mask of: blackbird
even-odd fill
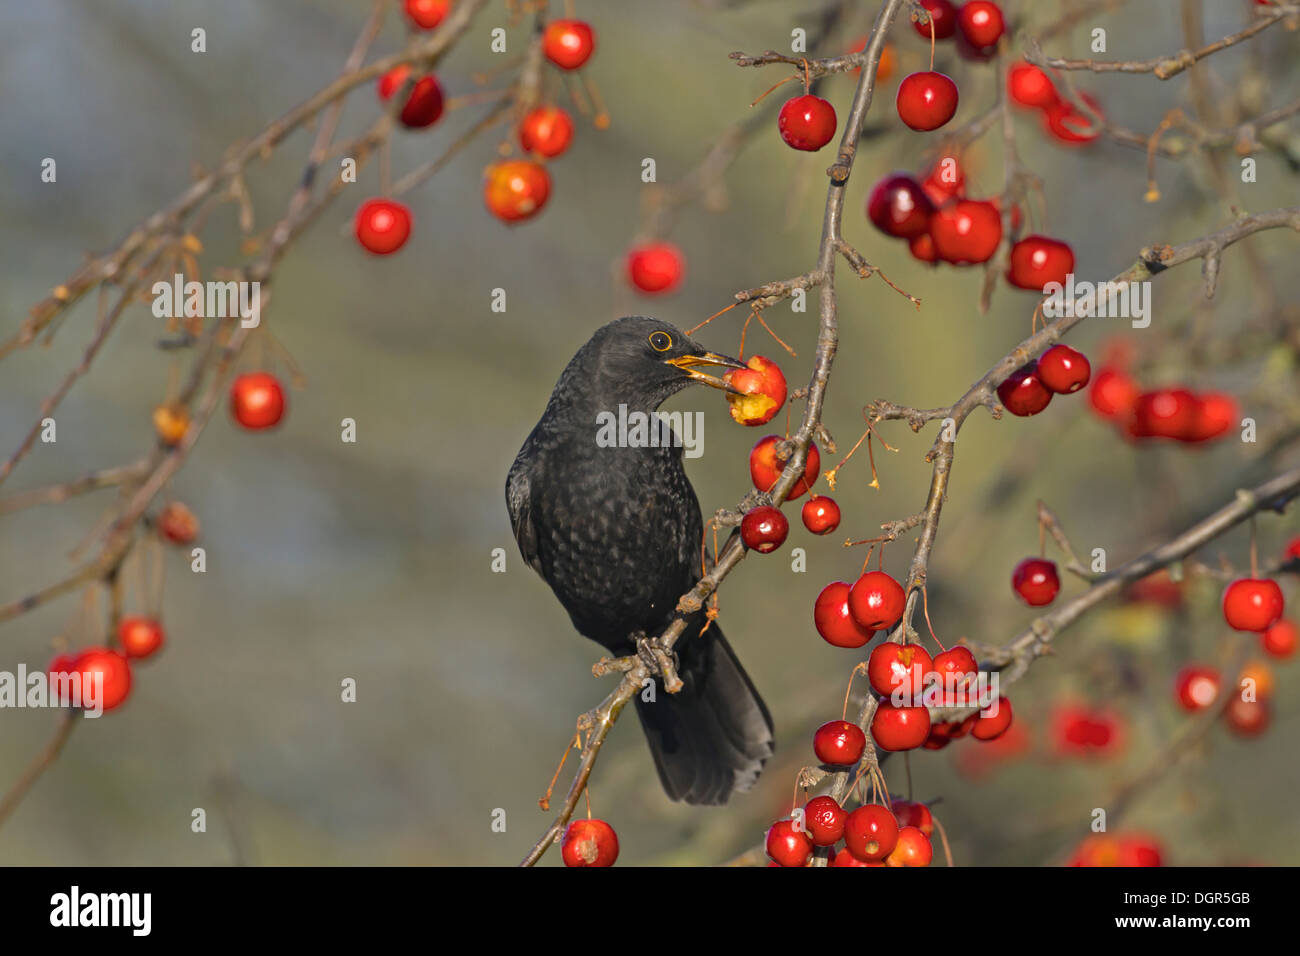
[[[696,494],[683,469],[681,445],[666,422],[653,440],[598,442],[598,422],[621,412],[651,415],[669,397],[694,382],[726,390],[723,380],[697,370],[701,368],[743,368],[742,362],[708,351],[672,324],[646,317],[627,317],[605,324],[577,352],[559,378],[541,418],[524,443],[507,477],[506,500],[521,555],[551,587],[579,632],[620,657],[644,651],[643,639],[656,637],[678,615],[677,600],[694,585],[701,571],[702,516]],[[769,712],[715,621],[706,631],[704,612],[686,616],[686,629],[675,646],[681,690],[667,694],[657,676],[652,702],[644,690],[636,698],[637,710],[664,790],[671,799],[694,804],[724,804],[733,792],[751,788],[773,750],[773,725]]]

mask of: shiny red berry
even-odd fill
[[[884,860],[893,850],[898,840],[898,824],[890,810],[878,804],[867,804],[852,811],[845,820],[844,837],[846,848],[851,854],[861,860],[872,862]]]
[[[232,383],[230,391],[230,408],[232,416],[243,427],[250,430],[261,430],[270,428],[281,422],[285,409],[285,396],[277,379],[268,372],[254,372],[238,375]]]
[[[765,554],[776,550],[786,539],[789,527],[788,520],[779,509],[769,506],[759,506],[746,513],[742,519],[741,534],[743,542],[747,548]]]
[[[1201,404],[1195,394],[1184,388],[1164,388],[1140,394],[1134,406],[1130,427],[1131,434],[1135,437],[1158,437],[1188,441],[1195,432]]]
[[[1280,587],[1272,579],[1259,579],[1243,578],[1231,582],[1224,592],[1222,604],[1224,617],[1228,624],[1236,630],[1261,632],[1265,631],[1280,620],[1284,611],[1284,600]]]
[[[564,70],[574,70],[584,65],[594,52],[595,46],[595,35],[591,26],[584,21],[573,19],[558,19],[550,22],[543,35],[542,47],[544,55],[554,64]]]
[[[957,26],[966,42],[976,49],[982,49],[994,46],[1005,31],[1004,17],[999,6],[989,0],[969,0],[959,8],[957,16]]]
[[[101,646],[83,651],[74,659],[73,670],[80,673],[83,705],[90,705],[90,696],[96,693],[93,683],[102,679],[102,688],[99,692],[98,704],[105,711],[113,710],[125,702],[131,691],[132,677],[127,658],[118,651]]]
[[[891,809],[899,823],[900,827],[914,827],[927,837],[931,836],[934,831],[934,822],[931,812],[925,803],[896,799],[891,804]]]
[[[902,644],[886,641],[875,648],[869,656],[867,671],[869,682],[877,693],[888,698],[899,688],[907,698],[922,695],[924,677],[933,670],[933,662],[928,652],[918,644]]]
[[[1012,708],[1008,699],[1004,697],[1000,697],[989,709],[994,712],[988,715],[982,712],[978,714],[975,722],[970,731],[971,736],[982,741],[991,741],[1001,736],[1010,726],[1013,719]]]
[[[554,158],[564,153],[570,146],[574,133],[574,123],[567,112],[555,106],[543,105],[532,110],[524,116],[519,128],[519,139],[522,149],[526,152],[537,153],[548,158]]]
[[[778,119],[778,128],[782,139],[792,148],[804,151],[817,151],[826,145],[834,136],[838,124],[833,106],[826,100],[811,94],[805,94],[789,99],[781,108]]]
[[[1047,109],[1055,105],[1059,100],[1059,96],[1050,77],[1038,67],[1022,61],[1008,71],[1008,94],[1013,102],[1025,107]]]
[[[606,867],[614,865],[619,852],[619,843],[614,829],[605,821],[598,819],[572,821],[566,829],[562,840],[561,854],[566,867]]]
[[[929,226],[937,255],[941,260],[955,264],[981,263],[987,261],[996,252],[1002,236],[1002,218],[997,205],[988,201],[963,199],[941,207],[932,215]]]
[[[924,867],[930,865],[934,853],[928,836],[917,827],[903,826],[899,831],[896,846],[886,859],[887,865],[893,867]]]
[[[913,20],[913,26],[917,33],[928,41],[932,34],[936,40],[946,39],[953,35],[957,26],[957,9],[950,0],[919,0],[929,15],[930,22],[924,24]]]
[[[749,462],[751,479],[755,487],[761,491],[769,491],[776,483],[785,467],[785,462],[777,457],[776,448],[779,438],[775,434],[759,440],[751,451]],[[815,443],[809,443],[803,475],[794,483],[786,499],[792,501],[807,493],[820,474],[820,455]]]
[[[908,127],[920,131],[930,131],[941,127],[951,120],[957,109],[959,97],[957,87],[950,77],[937,71],[921,71],[909,75],[900,82],[896,98],[897,114]]]
[[[634,247],[626,256],[626,272],[629,282],[640,291],[651,294],[667,293],[676,289],[681,283],[685,273],[685,257],[677,246],[669,242],[657,241]]]
[[[815,534],[822,535],[832,533],[838,526],[841,519],[841,513],[839,507],[833,499],[823,495],[819,495],[811,498],[802,506],[801,517],[806,529]]]
[[[767,834],[765,845],[767,855],[780,866],[797,867],[806,866],[813,854],[813,843],[808,833],[795,827],[794,822],[790,820],[781,820],[772,825]]]
[[[1181,707],[1190,712],[1200,711],[1212,705],[1219,695],[1221,682],[1220,675],[1215,669],[1200,664],[1189,664],[1180,669],[1175,679],[1175,694]]]
[[[424,128],[433,124],[441,117],[444,107],[444,97],[438,81],[432,76],[425,76],[415,81],[399,114],[400,123],[409,128]],[[381,101],[388,101],[404,84],[411,71],[410,65],[400,65],[382,75],[378,83],[378,91]]]
[[[1062,394],[1068,394],[1078,391],[1087,385],[1091,374],[1091,366],[1087,359],[1081,352],[1062,344],[1058,344],[1049,349],[1038,359],[1036,373],[1040,382],[1052,392]]]
[[[1049,560],[1041,558],[1026,558],[1017,564],[1012,574],[1012,587],[1025,604],[1032,607],[1040,607],[1051,603],[1059,593],[1060,585],[1056,564]]]
[[[978,673],[978,664],[974,656],[965,646],[955,646],[934,656],[932,668],[942,679],[945,689],[949,691],[963,690],[973,683]],[[965,735],[973,722],[972,718],[969,723],[960,724],[948,731],[947,736],[954,739]]]
[[[857,764],[861,758],[865,748],[865,732],[855,724],[844,720],[832,720],[819,727],[814,735],[814,752],[821,763],[836,766],[851,766]]]
[[[866,208],[868,217],[877,228],[886,234],[894,237],[913,238],[926,234],[934,207],[921,184],[908,174],[897,172],[884,177],[876,183],[869,195]]]
[[[551,182],[549,174],[544,166],[530,160],[505,160],[490,165],[484,172],[484,202],[491,213],[499,219],[508,222],[515,222],[529,219],[538,214],[546,204],[551,190]]]
[[[902,616],[905,602],[905,591],[894,578],[882,571],[872,571],[862,575],[852,588],[849,597],[849,609],[855,620],[864,627],[879,630],[892,628]]]
[[[389,255],[402,247],[410,236],[412,225],[412,217],[409,209],[404,205],[393,200],[376,198],[365,201],[358,209],[354,223],[354,232],[359,243],[368,251],[376,255]]]
[[[1286,619],[1282,619],[1266,629],[1261,635],[1262,646],[1265,652],[1276,658],[1288,658],[1294,654],[1300,641],[1300,632],[1292,621]]]
[[[1140,394],[1140,389],[1137,383],[1122,370],[1112,367],[1102,367],[1093,379],[1088,397],[1090,405],[1099,416],[1109,419],[1123,419],[1130,415],[1134,409]]]
[[[930,731],[931,723],[928,710],[923,706],[910,706],[896,707],[886,700],[879,702],[871,723],[871,734],[877,746],[885,751],[901,751],[915,749],[925,743]]]
[[[404,0],[404,11],[407,18],[415,28],[422,30],[431,30],[437,27],[445,17],[451,7],[451,0]]]
[[[848,814],[833,797],[822,795],[809,800],[804,809],[804,817],[806,830],[815,846],[832,846],[842,838],[844,830],[844,824]]]
[[[1033,361],[1014,372],[998,386],[997,391],[1000,400],[1010,414],[1023,417],[1032,416],[1044,410],[1050,402],[1053,393],[1045,387],[1036,374],[1036,363]]]
[[[864,627],[854,619],[849,608],[848,600],[851,589],[849,583],[837,581],[827,585],[820,593],[815,603],[814,620],[817,631],[828,643],[839,647],[854,648],[863,646],[870,641],[875,632],[870,628]]]
[[[886,865],[884,862],[872,862],[861,860],[855,856],[846,848],[842,848],[836,854],[830,862],[828,866],[835,867],[882,867]]]
[[[1039,235],[1030,235],[1013,244],[1006,276],[1011,285],[1041,293],[1049,283],[1065,284],[1067,277],[1074,269],[1074,255],[1070,246],[1063,242]]]
[[[151,656],[163,645],[165,637],[161,624],[155,618],[140,616],[125,616],[119,622],[117,633],[118,643],[123,653],[129,658],[142,659]]]

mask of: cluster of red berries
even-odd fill
[[[1059,343],[1048,350],[1038,359],[1031,361],[1014,372],[997,387],[998,398],[1009,413],[1023,417],[1035,415],[1044,410],[1050,403],[1054,394],[1073,394],[1088,385],[1091,375],[1091,366],[1087,358],[1079,351]]]
[[[831,796],[823,795],[808,800],[800,817],[776,821],[768,831],[764,847],[773,865],[798,867],[810,865],[816,848],[828,846],[829,866],[870,866],[921,867],[930,865],[933,855],[931,840],[934,830],[934,821],[929,807],[922,803],[895,799],[889,808],[878,804],[866,804],[848,812]]]
[[[59,654],[48,666],[47,671],[51,681],[79,674],[83,705],[95,679],[102,677],[102,690],[99,703],[104,711],[114,710],[127,700],[132,687],[131,662],[146,659],[154,655],[163,645],[165,638],[164,630],[156,618],[145,616],[127,616],[120,619],[116,634],[116,646],[97,646],[84,649],[74,654]],[[63,700],[67,705],[73,701]]]
[[[1061,97],[1050,77],[1038,67],[1023,61],[1009,68],[1007,79],[1007,90],[1010,100],[1020,106],[1041,111],[1044,128],[1058,142],[1069,145],[1079,145],[1091,142],[1100,135],[1100,126],[1094,126],[1090,117],[1079,110],[1069,101]],[[1084,93],[1080,97],[1101,117],[1100,105],[1092,95]]]
[[[574,136],[574,123],[566,111],[546,103],[532,109],[521,118],[517,131],[519,146],[533,158],[500,160],[485,169],[483,198],[491,214],[510,224],[532,218],[545,206],[551,191],[551,180],[543,161],[559,156],[568,150]],[[406,205],[388,198],[373,198],[361,203],[354,220],[354,232],[361,247],[376,255],[389,255],[400,249],[410,237],[413,216]],[[435,75],[420,76],[411,83],[411,66],[402,64],[380,76],[377,89],[380,102],[386,102],[408,85],[410,90],[397,118],[407,129],[425,129],[436,123],[444,112],[444,95]],[[576,70],[588,61],[595,49],[595,34],[589,23],[573,19],[551,20],[542,37],[542,52],[551,63],[564,71]],[[431,30],[443,20],[450,6],[449,0],[405,0],[405,12],[414,29]]]
[[[610,824],[600,819],[585,819],[571,822],[566,829],[561,842],[561,856],[566,867],[606,867],[614,865],[619,852],[619,845],[616,833]]]
[[[995,54],[999,40],[1005,32],[1005,21],[1000,7],[989,0],[970,0],[957,8],[948,0],[921,0],[929,16],[927,23],[914,22],[915,29],[924,38],[938,40],[956,36],[958,51],[968,59],[987,60]],[[930,131],[944,126],[955,114],[959,99],[958,87],[948,74],[932,70],[913,72],[901,81],[896,96],[896,106],[899,117],[910,128],[920,131]]]
[[[1168,387],[1144,391],[1121,365],[1111,364],[1100,368],[1089,392],[1089,402],[1095,413],[1103,419],[1112,422],[1125,437],[1131,440],[1170,439],[1191,444],[1208,442],[1226,436],[1239,421],[1240,408],[1235,398],[1227,393],[1216,391],[1197,392],[1183,387]]]

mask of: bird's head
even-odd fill
[[[733,358],[710,351],[673,325],[657,319],[636,316],[618,319],[600,328],[575,357],[566,373],[581,376],[605,398],[615,403],[622,402],[634,407],[653,409],[673,394],[691,384],[696,383],[727,391],[735,391],[718,375],[709,375],[706,370],[745,369],[744,364]]]

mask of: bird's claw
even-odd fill
[[[662,677],[665,690],[669,693],[676,693],[682,689],[683,683],[677,673],[677,664],[676,655],[664,646],[658,638],[650,638],[640,633],[635,639],[637,655],[651,673]]]

